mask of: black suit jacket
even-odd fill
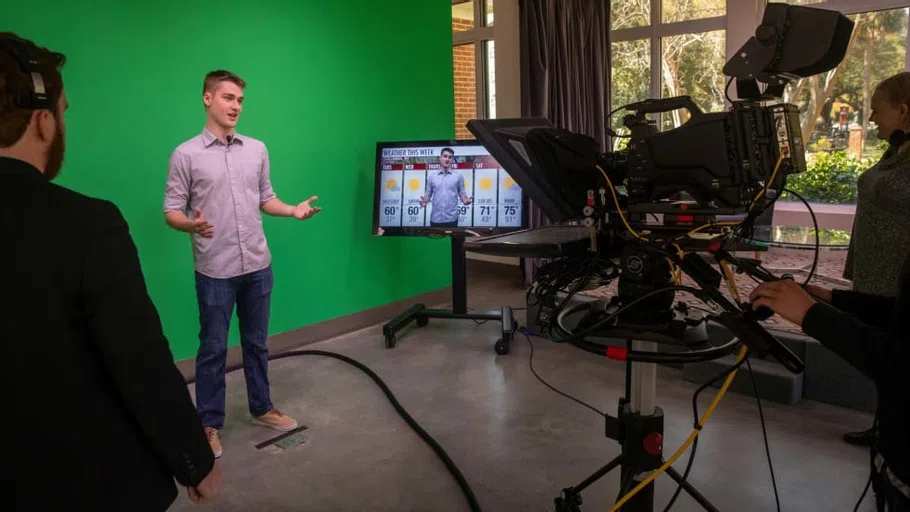
[[[15,510],[165,510],[177,497],[176,481],[185,486],[196,486],[213,468],[214,459],[183,378],[175,366],[155,308],[148,295],[137,253],[125,220],[116,206],[107,201],[90,198],[49,182],[37,169],[19,160],[0,158],[0,345],[4,419],[1,461],[13,479],[4,481],[3,503],[13,502]]]

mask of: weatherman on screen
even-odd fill
[[[454,151],[450,148],[442,148],[440,156],[441,169],[437,172],[428,174],[427,178],[425,195],[421,197],[420,204],[424,208],[431,200],[433,207],[430,222],[430,227],[457,227],[459,218],[459,199],[466,205],[471,204],[472,198],[467,196],[464,184],[464,180],[460,173],[453,172],[450,168],[454,157]]]

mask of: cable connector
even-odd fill
[[[619,347],[611,346],[606,348],[606,357],[610,359],[616,360],[625,361],[628,355],[628,349],[624,347]]]

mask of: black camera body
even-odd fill
[[[764,189],[779,189],[785,186],[787,176],[805,171],[806,167],[797,106],[789,104],[763,105],[750,101],[735,102],[730,111],[715,113],[702,113],[687,96],[660,100],[649,100],[624,107],[634,113],[625,116],[623,123],[632,132],[626,150],[601,155],[600,160],[616,185],[625,184],[629,211],[645,213],[666,213],[668,204],[685,198],[692,202],[690,213],[700,212],[728,215],[745,213]],[[659,132],[647,115],[671,111],[681,107],[686,108],[691,116],[687,122],[675,129]]]
[[[780,190],[785,186],[787,176],[806,171],[805,150],[801,136],[798,106],[784,103],[764,105],[757,101],[746,100],[734,102],[730,111],[703,113],[687,95],[666,99],[651,99],[621,107],[631,112],[622,119],[630,133],[627,147],[620,151],[602,153],[597,142],[592,137],[550,126],[539,126],[529,129],[524,135],[525,154],[533,166],[554,177],[549,180],[550,192],[562,196],[572,207],[568,217],[579,218],[593,191],[599,191],[607,185],[604,173],[612,185],[622,190],[618,204],[628,212],[642,214],[678,214],[682,204],[687,216],[701,215],[706,221],[713,221],[716,216],[742,215],[748,212],[763,192]],[[659,132],[650,116],[681,108],[687,109],[691,117],[678,128]],[[605,207],[616,212],[616,202],[608,193]]]

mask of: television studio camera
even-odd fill
[[[844,57],[855,24],[839,12],[816,8],[770,3],[754,34],[724,66],[728,89],[735,81],[738,97],[725,112],[705,113],[688,97],[647,100],[617,108],[629,111],[622,121],[629,132],[627,148],[604,153],[595,139],[554,126],[544,118],[473,120],[466,125],[551,222],[550,226],[468,241],[465,248],[478,253],[546,259],[529,293],[540,301],[539,326],[551,340],[626,363],[625,396],[619,399],[618,418],[607,415],[606,434],[623,445],[621,454],[582,483],[566,489],[555,501],[557,512],[580,511],[580,491],[615,468],[621,467],[621,498],[611,510],[652,511],[654,477],[665,471],[706,510],[717,510],[670,465],[697,436],[705,415],[686,443],[666,462],[662,456],[663,415],[654,402],[657,363],[689,363],[716,359],[740,350],[735,364],[707,414],[711,412],[747,355],[770,356],[793,373],[803,372],[804,362],[759,323],[772,315],[766,307],[756,310],[738,298],[732,269],[760,281],[778,280],[756,260],[733,255],[737,248],[749,247],[756,220],[786,187],[787,177],[806,170],[798,107],[780,102],[788,82],[834,69]],[[603,285],[618,280],[617,293],[612,299],[573,303],[569,301],[582,287]],[[651,117],[678,109],[688,110],[690,118],[675,130],[659,131]],[[711,314],[674,301],[678,292],[690,293],[719,312]],[[709,321],[732,335],[732,340],[716,345],[708,340]],[[593,337],[625,341],[625,346],[589,341]],[[658,344],[674,345],[676,351],[659,352]],[[697,286],[684,286],[681,275],[686,274]],[[733,300],[720,290],[725,280]],[[496,346],[498,354],[508,353],[508,346]]]

